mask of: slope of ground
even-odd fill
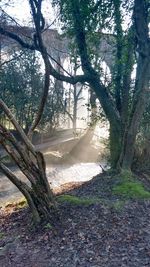
[[[119,183],[117,178],[107,174],[101,174],[90,181],[77,188],[58,196],[60,215],[60,222],[57,222],[55,230],[51,228],[51,224],[45,224],[45,226],[35,230],[31,224],[31,218],[28,208],[23,208],[19,209],[11,205],[1,211],[0,248],[0,266],[5,267],[93,267],[145,267],[150,266],[150,208],[149,191],[146,195],[146,200],[139,197],[132,197],[116,195],[113,190]]]

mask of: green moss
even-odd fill
[[[48,223],[43,227],[46,229],[52,229],[52,225],[49,223]]]
[[[74,205],[84,205],[86,206],[101,202],[101,199],[95,198],[82,198],[74,196],[68,195],[62,195],[57,198],[58,200],[58,202],[67,202]]]
[[[5,205],[6,208],[11,208],[12,207],[13,208],[14,207],[18,209],[19,209],[23,208],[27,206],[27,200],[25,198],[21,198],[19,201],[15,202],[7,202]]]
[[[131,181],[134,177],[133,178],[133,173],[131,171],[127,170],[121,170],[120,176],[122,180],[127,181]]]
[[[16,203],[16,207],[19,208],[23,208],[27,206],[27,200],[23,198],[24,199],[22,199],[18,202]]]
[[[134,181],[133,181],[126,180],[122,181],[122,183],[118,185],[113,188],[113,193],[117,195],[122,195],[126,198],[144,199],[146,199],[150,198],[150,192],[146,191],[141,183]]]
[[[113,204],[113,208],[117,211],[121,211],[123,209],[126,202],[123,200],[119,200]]]
[[[3,155],[5,156],[1,157],[1,160],[3,160],[3,163],[8,164],[12,163],[13,165],[14,162],[10,156],[8,155]]]
[[[4,233],[0,232],[0,239],[2,239],[4,237]]]

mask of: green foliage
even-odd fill
[[[48,223],[43,227],[46,229],[52,229],[52,225],[49,223]]]
[[[70,45],[73,55],[76,50],[76,55],[79,55],[79,52],[75,42],[74,41],[74,37],[77,32],[75,20],[76,14],[78,18],[78,21],[86,34],[86,40],[88,51],[89,56],[92,61],[94,65],[99,65],[99,70],[100,68],[99,62],[102,61],[97,54],[95,49],[93,49],[93,46],[98,48],[101,37],[101,32],[106,29],[112,31],[113,25],[112,21],[114,20],[109,18],[113,18],[113,5],[111,0],[101,0],[103,1],[87,0],[82,1],[76,0],[52,0],[53,5],[58,8],[60,12],[61,18],[62,28],[63,34],[67,34],[70,38]]]
[[[121,211],[123,208],[125,204],[125,201],[121,200],[116,201],[118,202],[113,203],[113,208],[117,211]]]
[[[124,181],[131,181],[134,177],[133,178],[133,173],[129,170],[122,169],[120,175],[121,180]]]
[[[85,198],[79,197],[68,195],[62,195],[57,198],[58,200],[58,202],[67,202],[73,205],[81,205],[86,206],[101,202],[101,199],[97,198]]]
[[[42,92],[42,87],[43,83],[42,76],[43,76],[40,70],[40,65],[36,56],[35,52],[23,51],[21,56],[18,56],[18,52],[12,52],[10,57],[15,59],[11,61],[4,65],[1,71],[1,75],[0,79],[1,83],[1,87],[0,96],[3,100],[8,106],[11,110],[15,116],[17,120],[22,127],[27,128],[31,123],[33,119],[35,112],[37,112],[39,100]]]
[[[1,84],[0,97],[8,106],[15,116],[19,124],[26,130],[29,128],[38,110],[43,91],[43,81],[44,77],[42,71],[39,55],[35,52],[23,50],[22,52],[12,52],[10,56],[14,59],[3,65],[1,69],[0,84]],[[50,88],[45,109],[42,118],[40,125],[44,130],[45,126],[55,128],[57,115],[62,112],[59,104],[58,95],[54,88],[54,83]],[[0,120],[6,125],[7,122],[3,113]],[[17,55],[21,53],[21,57]]]
[[[64,26],[63,30],[64,29],[73,33],[73,26],[74,28],[73,21],[73,12],[78,9],[79,13],[78,14],[82,20],[83,26],[88,31],[92,32],[92,30],[105,28],[107,23],[107,27],[111,27],[110,22],[110,20],[108,24],[108,16],[111,16],[112,12],[113,12],[112,7],[112,1],[110,0],[94,1],[96,0],[86,0],[82,1],[76,0],[53,0],[53,5],[59,7],[60,12],[62,21],[65,22]]]
[[[4,233],[2,232],[0,232],[0,238],[1,240],[4,236]]]
[[[138,181],[135,178],[132,172],[127,170],[122,170],[120,174],[115,177],[121,181],[115,186],[114,186],[112,190],[115,195],[119,195],[124,197],[127,199],[133,198],[134,199],[146,199],[150,198],[150,192],[146,190],[142,184]]]
[[[117,195],[121,195],[125,197],[125,198],[142,199],[149,199],[150,197],[150,192],[149,192],[146,190],[144,188],[142,184],[136,181],[123,180],[121,184],[118,185],[113,188],[113,193]]]

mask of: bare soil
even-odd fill
[[[60,221],[56,223],[56,227],[52,229],[48,223],[36,229],[32,225],[31,215],[28,208],[23,208],[19,209],[14,205],[10,205],[4,209],[1,209],[0,218],[0,266],[3,267],[146,267],[150,266],[150,200],[135,200],[131,199],[125,202],[122,208],[116,209],[113,204],[120,200],[112,194],[112,187],[117,181],[106,174],[102,174],[97,176],[91,181],[83,184],[76,188],[72,185],[64,185],[62,189],[63,193],[83,197],[97,197],[102,198],[102,202],[89,205],[75,205],[67,202],[63,203],[59,203]]]

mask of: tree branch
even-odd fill
[[[24,51],[19,54],[19,55],[12,58],[11,59],[4,62],[0,64],[0,68],[4,65],[9,63],[15,60],[16,60],[21,57],[24,53]]]
[[[0,101],[0,107],[5,113],[6,114],[10,121],[18,132],[20,136],[24,143],[31,153],[35,156],[36,154],[35,149],[33,145],[27,137],[26,135],[20,126],[17,122],[13,115],[7,106],[2,100],[1,98]]]
[[[36,48],[34,44],[30,44],[26,42],[16,34],[12,32],[10,32],[0,26],[0,34],[1,34],[14,40],[23,47],[27,49],[34,50],[38,50],[37,47]]]
[[[49,75],[51,75],[58,80],[59,80],[72,84],[76,84],[78,82],[84,82],[88,81],[88,76],[84,75],[77,75],[76,77],[72,77],[66,76],[57,72],[50,62],[49,60]],[[17,42],[20,45],[24,48],[29,49],[35,51],[35,50],[41,52],[39,47],[35,46],[35,44],[30,44],[24,41],[23,40],[23,39],[16,34],[8,31],[0,26],[0,34],[1,34],[10,38]],[[51,58],[52,60],[52,57]]]
[[[14,173],[1,162],[0,163],[0,168],[3,172],[16,187],[25,195],[24,192],[27,191],[31,191],[31,189],[27,184],[22,181],[18,179],[16,175],[14,175]]]

